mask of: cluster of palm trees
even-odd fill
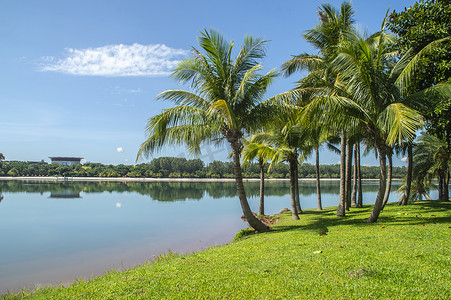
[[[289,76],[300,70],[308,70],[308,75],[297,81],[295,89],[264,100],[265,92],[279,72],[274,69],[265,74],[258,73],[262,70],[261,60],[265,55],[265,40],[247,36],[236,57],[232,57],[234,43],[225,41],[218,32],[205,30],[198,39],[199,45],[203,51],[193,48],[193,56],[180,62],[171,76],[180,83],[190,83],[191,90],[167,90],[158,95],[157,99],[172,101],[176,105],[149,119],[146,128],[147,139],[142,145],[138,155],[148,157],[168,144],[185,144],[193,154],[198,153],[202,142],[228,142],[231,146],[237,190],[244,216],[252,228],[261,233],[270,229],[251,212],[243,185],[241,166],[241,158],[247,161],[257,158],[261,166],[270,161],[271,165],[284,161],[290,165],[291,207],[293,219],[298,219],[301,212],[297,178],[299,161],[315,151],[318,169],[320,144],[340,138],[342,175],[338,216],[343,216],[352,203],[361,204],[361,198],[351,191],[350,182],[352,159],[352,148],[356,159],[360,158],[359,146],[362,141],[378,155],[380,164],[380,182],[373,211],[367,222],[375,222],[388,198],[390,178],[391,160],[395,148],[412,142],[418,129],[424,124],[423,116],[410,104],[414,101],[425,101],[429,95],[450,97],[450,85],[441,85],[413,94],[408,93],[411,75],[415,72],[419,57],[430,50],[432,46],[417,53],[408,53],[401,58],[393,51],[394,37],[385,31],[385,20],[380,31],[368,37],[360,34],[355,28],[353,18],[354,13],[350,3],[344,2],[339,11],[326,3],[319,8],[319,23],[303,36],[319,53],[314,55],[305,53],[294,56],[282,66],[282,75]],[[321,209],[319,174],[317,174],[318,198],[318,209]],[[258,214],[265,214],[262,204]],[[262,184],[264,184],[264,172],[262,171]]]

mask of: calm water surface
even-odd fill
[[[17,290],[25,286],[31,288],[51,284],[66,283],[77,278],[88,278],[111,269],[122,269],[141,263],[169,250],[177,252],[187,252],[225,243],[233,239],[235,233],[248,226],[239,218],[242,214],[234,183],[198,183],[164,182],[150,183],[94,182],[46,183],[15,181],[0,181],[0,234],[0,294],[9,290]],[[265,210],[266,214],[273,214],[290,205],[288,182],[268,182],[265,189],[266,195]],[[322,181],[323,207],[337,205],[339,186],[338,181]],[[316,188],[314,182],[302,182],[300,188],[302,208],[316,208]],[[251,207],[255,212],[258,208],[259,182],[246,183],[246,189]],[[377,181],[364,182],[364,204],[373,203],[377,192]],[[394,182],[390,199],[395,201],[399,198],[396,193],[399,183]]]

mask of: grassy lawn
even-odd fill
[[[45,288],[30,292],[25,291],[14,294],[3,295],[2,299],[112,299],[116,298],[145,299],[304,299],[451,299],[451,203],[419,202],[402,208],[394,204],[387,205],[376,224],[363,223],[371,212],[372,206],[366,206],[362,209],[352,209],[345,218],[336,218],[334,208],[327,208],[323,211],[305,210],[300,221],[292,221],[290,213],[284,213],[269,233],[246,236],[230,244],[187,255],[166,254],[153,262],[122,272],[111,271],[103,276],[86,281],[81,280],[66,288]]]

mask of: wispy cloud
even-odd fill
[[[113,87],[107,88],[106,91],[110,93],[115,95],[132,94],[139,94],[143,91],[139,88],[133,89],[129,89],[123,88],[119,86],[115,86]]]
[[[42,58],[42,62],[41,71],[50,71],[76,75],[101,76],[112,76],[116,77],[127,76],[163,76],[168,75],[177,64],[179,60],[183,58],[188,54],[188,50],[171,48],[163,44],[143,45],[136,43],[132,45],[111,45],[95,48],[79,49],[67,48],[65,57],[61,58],[49,57]]]

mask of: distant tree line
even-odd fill
[[[152,162],[135,165],[106,165],[99,163],[94,163],[76,164],[69,166],[53,163],[54,164],[15,161],[5,161],[0,164],[0,176],[55,176],[78,177],[119,177],[142,178],[234,178],[233,162],[214,161],[208,164],[199,159],[190,159],[170,157],[161,157],[152,160]],[[289,178],[290,172],[288,164],[281,163],[272,167],[268,173],[269,164],[265,166],[265,170],[269,178]],[[320,165],[320,174],[322,178],[340,178],[340,164],[333,165]],[[260,166],[256,163],[249,163],[243,167],[243,176],[246,178],[259,178],[260,174]],[[304,163],[299,166],[299,178],[315,178],[315,166],[307,163]],[[371,166],[362,166],[362,177],[368,179],[374,179],[379,177],[379,167]],[[401,178],[406,175],[406,167],[393,167],[393,178]]]

